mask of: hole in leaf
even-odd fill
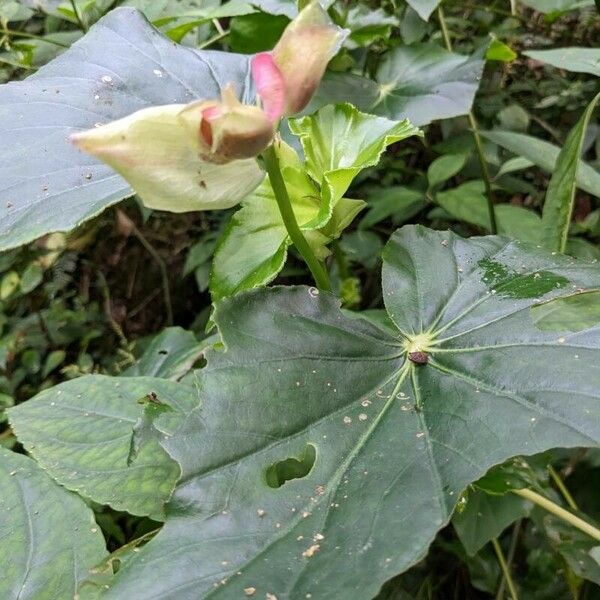
[[[305,477],[309,474],[315,462],[316,456],[316,448],[311,444],[307,444],[306,447],[299,457],[291,457],[281,461],[272,464],[266,470],[266,481],[270,488],[279,488],[288,481]]]

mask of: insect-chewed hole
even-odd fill
[[[309,474],[316,460],[316,447],[308,443],[299,457],[290,457],[281,461],[272,464],[267,468],[265,473],[267,485],[272,488],[279,488],[288,481],[305,477]]]

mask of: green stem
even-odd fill
[[[70,48],[69,44],[67,44],[38,35],[30,33],[9,29],[5,27],[0,28],[0,33],[10,36],[22,37],[28,39],[33,39],[41,41],[50,44],[65,48]]]
[[[76,0],[70,0],[70,3],[72,7],[76,20],[80,27],[84,32],[88,32],[88,28],[87,26],[83,20],[78,8],[76,4]]]
[[[517,547],[521,526],[523,520],[518,520],[514,525],[510,543],[509,551],[506,559],[508,567],[513,563]],[[496,595],[495,600],[503,600],[504,597],[505,587],[507,583],[505,576],[503,576],[501,581]]]
[[[495,196],[493,191],[491,179],[477,122],[472,109],[468,115],[470,125],[473,136],[485,186],[488,208],[490,224],[490,229],[493,234],[497,234],[498,230],[495,209]],[[452,51],[452,43],[445,19],[443,10],[440,5],[437,10],[440,26],[445,45],[448,51]]]
[[[509,590],[512,600],[518,600],[518,596],[515,585],[501,547],[497,539],[498,538],[492,538],[492,543],[505,580],[508,586]]]
[[[567,503],[572,510],[577,511],[579,510],[578,506],[574,499],[565,485],[560,476],[552,466],[553,465],[548,465],[548,470],[550,475],[556,486],[559,490]]]
[[[331,290],[328,274],[316,257],[301,230],[296,219],[281,171],[275,148],[275,142],[266,149],[263,154],[265,165],[274,194],[285,226],[290,238],[309,268],[318,288],[327,291]]]
[[[578,529],[587,534],[595,540],[600,541],[600,530],[541,495],[529,489],[513,489],[513,493],[529,500]]]

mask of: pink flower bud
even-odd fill
[[[219,164],[223,164],[231,161],[257,156],[271,143],[274,133],[273,124],[263,110],[255,106],[243,105],[237,98],[231,86],[227,86],[223,89],[221,102],[211,100],[191,104],[181,112],[181,118],[188,128],[199,137],[201,155],[205,160]]]
[[[328,63],[339,49],[348,32],[334,25],[325,11],[317,1],[313,1],[301,11],[297,17],[290,23],[272,52],[259,54],[254,57],[251,64],[253,77],[266,114],[274,122],[284,115],[292,115],[298,113],[307,105],[318,86]]]

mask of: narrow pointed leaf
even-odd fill
[[[481,133],[485,138],[517,155],[529,160],[548,173],[554,173],[560,151],[560,148],[544,140],[527,135],[510,131],[482,131]],[[595,196],[600,197],[600,172],[582,160],[576,176],[577,187]]]
[[[600,93],[591,101],[578,122],[571,131],[557,159],[554,172],[549,184],[544,204],[542,219],[542,242],[548,249],[565,253],[571,222],[577,185],[577,174],[581,163],[580,158],[587,129],[594,110],[600,100]]]

